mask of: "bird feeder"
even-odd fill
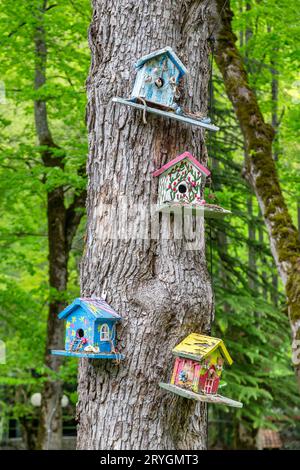
[[[153,177],[159,177],[157,209],[160,212],[174,212],[183,208],[189,208],[197,213],[201,213],[206,217],[217,218],[231,213],[217,205],[207,203],[203,198],[206,180],[210,175],[210,171],[200,163],[188,152],[185,152],[167,163],[159,169],[153,172]]]
[[[136,62],[135,67],[137,71],[135,82],[130,98],[126,99],[118,97],[113,98],[114,102],[134,107],[148,112],[178,120],[190,124],[206,128],[213,131],[219,130],[219,128],[211,124],[210,119],[199,114],[195,114],[186,111],[181,108],[180,103],[181,93],[180,88],[183,77],[187,74],[187,70],[182,62],[174,52],[171,47],[165,47],[142,57]]]
[[[219,404],[223,404],[234,407],[243,407],[242,403],[220,395],[217,393],[220,385],[220,380],[225,362],[230,366],[233,362],[225,345],[221,339],[216,338],[200,334],[192,333],[174,348],[172,352],[176,357],[170,383],[159,383],[160,387],[168,391],[189,399],[193,399],[198,401]]]
[[[96,359],[115,359],[119,360],[125,357],[117,351],[116,336],[116,323],[122,319],[120,315],[113,310],[102,298],[76,298],[74,302],[61,312],[57,317],[66,321],[65,350],[51,350],[51,354],[63,356],[84,357]]]

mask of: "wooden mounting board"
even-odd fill
[[[115,354],[95,353],[76,352],[63,350],[51,350],[51,354],[53,355],[64,356],[81,358],[98,359],[107,359],[122,360],[126,357],[122,354],[118,354],[120,353]]]
[[[212,124],[205,123],[199,120],[188,117],[190,116],[176,114],[175,112],[170,111],[166,111],[156,108],[142,105],[133,101],[117,97],[114,97],[112,100],[113,102],[133,107],[137,109],[144,110],[147,112],[155,114],[172,119],[183,122],[210,130],[216,132],[220,128]]]
[[[214,394],[216,395],[202,394],[196,393],[182,388],[172,384],[163,383],[159,383],[160,387],[168,391],[176,394],[188,399],[193,399],[202,402],[217,404],[222,404],[233,407],[240,408],[244,407],[242,403],[220,395]]]
[[[187,215],[189,210],[194,214],[202,215],[206,218],[222,218],[227,215],[232,214],[231,211],[222,208],[222,211],[215,210],[212,208],[204,206],[194,206],[196,205],[190,206],[186,205],[182,204],[182,205],[175,203],[176,204],[169,203],[165,203],[167,204],[162,205],[157,208],[157,212],[171,213],[172,212],[180,212],[184,207]]]

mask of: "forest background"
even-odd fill
[[[0,365],[0,441],[7,441],[12,423],[17,427],[26,446],[35,446],[38,410],[30,401],[33,394],[42,391],[46,375],[44,354],[46,341],[49,304],[54,301],[69,302],[79,295],[79,265],[84,248],[85,226],[84,205],[80,202],[86,186],[84,170],[88,150],[85,117],[86,95],[85,86],[90,60],[87,33],[91,17],[89,0],[62,0],[48,4],[45,25],[47,44],[47,79],[40,87],[36,86],[35,68],[37,59],[36,20],[29,1],[1,0],[0,23],[0,264],[0,338],[6,345],[6,362]],[[234,366],[225,372],[226,394],[245,403],[241,410],[213,407],[209,409],[209,441],[212,448],[245,448],[255,446],[255,437],[260,428],[278,429],[286,447],[300,447],[300,398],[291,361],[290,331],[284,293],[270,250],[268,238],[256,199],[243,176],[245,153],[242,135],[217,66],[213,63],[210,96],[210,115],[222,131],[208,135],[209,166],[213,173],[212,192],[220,204],[234,212],[229,219],[208,222],[206,229],[207,260],[215,292],[216,314],[212,334],[223,338],[234,360]],[[300,228],[299,123],[300,84],[299,67],[299,2],[232,0],[231,7],[235,14],[233,24],[252,88],[255,92],[266,121],[272,125],[276,133],[273,150],[282,190],[294,224]],[[47,197],[58,190],[62,191],[65,205],[75,220],[77,231],[73,233],[68,258],[68,276],[67,289],[58,292],[49,283],[49,244],[47,228]],[[49,125],[58,157],[63,156],[63,166],[47,165],[38,135],[33,106],[39,98],[47,102]],[[74,429],[77,359],[68,359],[58,373],[70,403],[63,411],[66,431]]]

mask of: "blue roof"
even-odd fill
[[[153,52],[140,58],[135,64],[135,68],[140,68],[148,61],[155,57],[163,54],[166,53],[170,59],[175,65],[179,70],[181,76],[185,74],[188,72],[186,68],[174,52],[171,47],[168,46],[164,48]]]
[[[73,301],[73,303],[64,309],[58,316],[59,320],[67,317],[79,306],[88,314],[93,316],[96,319],[119,320],[123,318],[116,312],[101,298],[78,298]]]

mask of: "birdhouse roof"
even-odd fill
[[[135,63],[135,67],[137,68],[141,68],[145,63],[154,58],[161,55],[166,53],[172,62],[173,62],[180,72],[180,76],[184,76],[183,75],[188,73],[187,69],[181,61],[174,52],[171,47],[168,46],[162,49],[158,50],[157,50],[142,57]]]
[[[225,345],[221,339],[195,333],[193,333],[188,336],[180,343],[175,347],[172,351],[174,355],[188,358],[200,361],[213,352],[217,349],[220,348],[221,351],[228,364],[231,365],[233,361]]]
[[[97,319],[116,320],[120,320],[122,317],[116,312],[101,298],[77,298],[57,316],[61,319],[68,317],[72,313],[73,313],[76,308],[80,307],[88,314]]]
[[[159,169],[153,172],[153,176],[158,176],[160,175],[176,164],[185,159],[187,159],[194,165],[207,177],[211,174],[209,170],[204,166],[194,157],[188,152],[184,152],[184,153],[178,156],[164,165]]]

